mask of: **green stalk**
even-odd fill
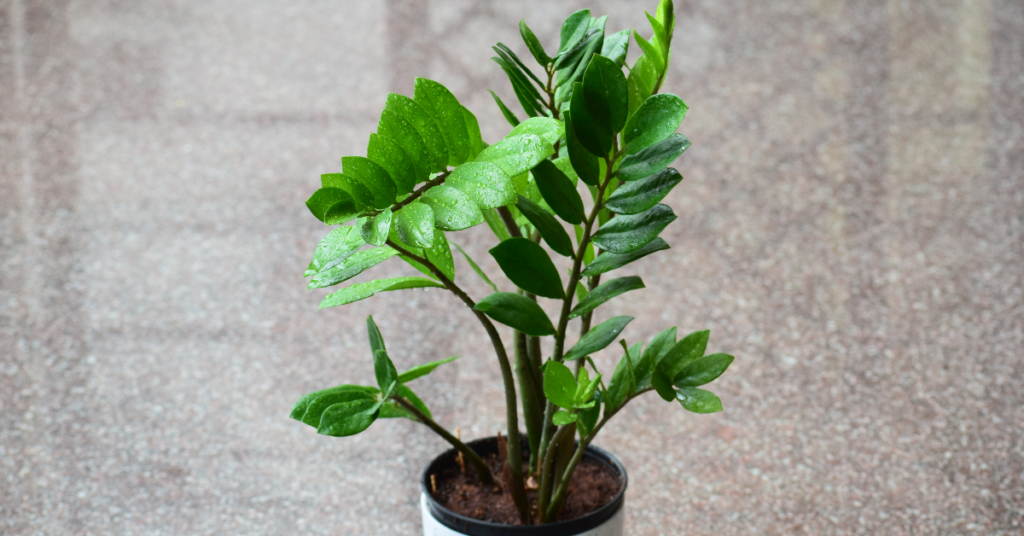
[[[484,460],[470,447],[454,436],[404,398],[397,396],[392,396],[391,399],[395,401],[405,409],[411,413],[423,424],[438,434],[460,452],[467,459],[478,475],[485,486],[489,487],[494,485],[494,481],[493,476]]]
[[[516,375],[521,391],[521,402],[530,451],[529,472],[532,474],[536,472],[540,456],[539,451],[542,423],[542,403],[538,395],[539,387],[536,382],[528,352],[526,334],[518,331],[513,331],[514,341],[514,358]]]

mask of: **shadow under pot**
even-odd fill
[[[589,446],[577,471],[585,464],[600,470],[618,483],[618,489],[605,503],[586,513],[574,518],[541,525],[513,525],[485,521],[457,513],[447,508],[438,500],[455,475],[461,474],[456,449],[450,449],[433,460],[421,476],[421,508],[424,536],[622,536],[624,532],[625,510],[625,494],[628,482],[626,471],[616,458],[600,448]],[[498,451],[497,438],[491,437],[468,442],[469,446],[483,458],[496,464]],[[468,465],[465,471],[473,472]]]

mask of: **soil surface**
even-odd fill
[[[441,505],[455,513],[478,520],[513,525],[522,525],[511,497],[500,483],[488,487],[482,484],[474,471],[468,465],[465,476],[456,465],[445,468],[436,475],[437,490],[432,495]],[[611,501],[621,489],[621,479],[605,465],[594,460],[582,459],[571,478],[565,505],[556,521],[571,520],[590,513]],[[497,455],[492,454],[484,457],[494,475],[501,475],[501,463]],[[527,490],[532,512],[536,515],[537,490]]]

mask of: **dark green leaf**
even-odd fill
[[[591,114],[589,109],[586,105],[583,84],[575,82],[570,108],[574,131],[580,142],[588,151],[597,156],[603,158],[608,155],[612,146],[612,132],[605,126],[599,123],[599,119]]]
[[[429,247],[433,244],[434,232],[434,218],[432,209],[427,205],[418,201],[414,201],[402,208],[394,214],[395,228],[402,242],[415,247]]]
[[[636,383],[636,391],[650,387],[651,375],[653,368],[653,363],[642,352],[643,343],[638,343],[629,349],[628,353],[630,357]]]
[[[470,151],[470,139],[461,104],[449,90],[437,82],[423,78],[417,78],[414,87],[414,101],[421,106],[434,121],[439,128],[448,150],[449,158],[447,164],[451,166],[456,166],[468,160]]]
[[[583,76],[583,93],[585,105],[596,125],[611,137],[622,129],[625,124],[628,108],[627,85],[626,79],[619,66],[612,60],[600,55],[595,55],[591,60]]]
[[[503,102],[497,94],[493,91],[488,89],[492,96],[495,102],[498,106],[506,120],[514,127],[520,124],[520,122],[514,114]]]
[[[354,210],[354,204],[351,196],[346,192],[339,188],[328,187],[319,189],[306,201],[306,205],[314,216],[321,221],[325,221],[326,215],[329,209],[336,204],[352,204]]]
[[[528,292],[541,296],[553,299],[564,299],[564,291],[558,270],[542,247],[527,238],[515,237],[504,241],[489,251],[509,279],[520,288]]]
[[[646,55],[641,55],[635,62],[627,79],[627,83],[629,103],[629,109],[628,116],[632,117],[636,111],[644,101],[652,95],[658,80],[658,74],[654,67],[653,61],[649,59]]]
[[[539,100],[539,96],[536,89],[516,65],[512,62],[502,57],[492,57],[491,59],[499,64],[509,79],[517,98],[527,115],[531,117],[542,115],[544,107]]]
[[[568,361],[582,358],[592,354],[606,347],[614,341],[625,328],[627,324],[633,320],[633,317],[625,316],[615,316],[593,328],[586,334],[565,354],[564,359]]]
[[[452,244],[462,253],[468,263],[477,275],[481,277],[495,292],[499,291],[497,287],[470,256],[460,247],[456,244]]]
[[[571,257],[573,253],[573,244],[568,234],[559,222],[540,206],[521,195],[516,206],[537,229],[552,250],[564,256]]]
[[[628,48],[630,35],[630,30],[622,30],[605,36],[600,55],[610,59],[616,63],[620,67],[624,66]]]
[[[389,207],[379,214],[369,219],[362,225],[360,230],[362,238],[369,244],[377,246],[381,246],[385,243],[391,228],[392,218],[392,213]]]
[[[495,164],[509,177],[516,176],[529,170],[554,153],[553,146],[534,134],[525,134],[508,137],[486,148],[474,159],[478,162],[491,162]],[[509,204],[516,202],[514,197]]]
[[[356,227],[350,226],[342,226],[331,231],[318,245],[309,267],[304,275],[308,277],[318,272],[329,269],[334,266],[343,262],[360,248],[365,243]]]
[[[676,392],[676,396],[682,406],[689,411],[700,414],[708,414],[722,411],[723,407],[720,399],[714,394],[708,391],[690,387],[683,387]]]
[[[632,361],[628,352],[620,360],[615,370],[609,383],[607,391],[609,398],[606,402],[612,409],[619,407],[637,388],[637,381],[635,372]]]
[[[589,185],[595,186],[599,183],[600,175],[600,168],[597,157],[588,151],[580,142],[575,133],[571,117],[571,110],[564,114],[568,156],[572,166],[580,179],[585,183]]]
[[[417,181],[427,177],[436,168],[433,156],[429,153],[422,137],[410,122],[397,113],[385,108],[381,113],[378,128],[378,135],[392,140],[401,147],[416,167],[416,173]]]
[[[556,330],[544,311],[536,302],[520,294],[504,292],[497,292],[486,297],[475,305],[474,309],[483,313],[498,322],[534,337],[553,335]]]
[[[483,141],[478,121],[475,115],[467,108],[463,106],[462,111],[467,128],[470,146],[469,160],[472,159],[487,146]]]
[[[677,96],[671,94],[664,93],[651,96],[645,100],[628,121],[623,131],[623,141],[627,154],[634,154],[663,140],[676,131],[684,118],[688,108],[686,104]]]
[[[447,231],[455,231],[465,229],[477,225],[485,220],[481,211],[468,195],[457,189],[446,185],[438,185],[425,192],[420,201],[432,208],[434,220],[434,226],[439,229]]]
[[[321,174],[321,180],[323,188],[338,188],[343,190],[349,194],[354,201],[354,207],[360,211],[374,209],[374,199],[373,194],[368,187],[363,184],[363,182],[354,176],[341,173]]]
[[[318,433],[338,437],[343,437],[358,434],[369,427],[377,417],[381,403],[373,400],[357,400],[350,402],[340,403],[331,406],[324,411],[318,429]]]
[[[656,335],[650,342],[643,355],[644,359],[648,359],[652,367],[656,367],[661,361],[672,349],[676,344],[677,330],[676,326],[665,330]]]
[[[565,364],[552,360],[548,360],[543,368],[543,390],[546,397],[554,404],[562,408],[573,408],[575,404],[575,397],[577,389],[577,382],[571,370]]]
[[[390,93],[387,97],[385,108],[397,114],[406,120],[420,136],[428,153],[424,159],[430,162],[430,171],[435,172],[446,171],[449,160],[448,150],[439,127],[425,110],[411,98],[401,95]]]
[[[454,280],[455,276],[454,267],[454,261],[449,244],[443,231],[435,229],[432,246],[424,249],[425,257],[446,276],[449,280]]]
[[[548,117],[534,117],[526,120],[514,127],[506,137],[510,137],[525,134],[534,134],[549,144],[554,145],[564,134],[564,126],[561,121]]]
[[[323,411],[333,404],[358,400],[374,400],[379,392],[376,388],[364,386],[350,385],[342,385],[308,394],[299,399],[293,407],[290,417],[317,428],[320,422]]]
[[[398,381],[404,384],[428,374],[441,365],[449,363],[459,358],[461,356],[453,356],[444,359],[432,361],[421,365],[418,365],[402,373],[398,377]]]
[[[633,215],[649,210],[661,201],[683,178],[674,168],[666,168],[648,178],[632,182],[621,184],[609,198],[606,205],[608,209],[619,214]]]
[[[671,401],[675,399],[675,391],[672,386],[671,381],[661,372],[657,370],[652,371],[651,383],[660,397],[666,401]]]
[[[382,247],[357,252],[342,262],[326,270],[322,270],[313,276],[307,288],[311,289],[328,287],[346,281],[398,254],[398,252],[390,248]]]
[[[353,285],[329,295],[322,301],[319,308],[324,308],[344,305],[368,298],[379,292],[416,288],[435,287],[445,287],[440,283],[432,280],[416,277],[398,277],[389,279],[377,280]]]
[[[718,353],[702,357],[694,361],[681,370],[675,378],[674,383],[677,387],[694,387],[706,384],[711,382],[718,378],[730,366],[734,359],[733,356],[722,353]]]
[[[597,423],[599,418],[601,409],[600,400],[598,400],[598,403],[588,408],[584,408],[577,411],[579,418],[577,423],[582,438],[589,436]],[[600,397],[600,392],[595,393],[595,398]]]
[[[668,206],[659,203],[647,211],[636,215],[628,215],[618,216],[600,227],[593,237],[594,243],[607,251],[618,254],[625,254],[637,251],[656,238],[664,228],[677,218]]]
[[[386,353],[386,347],[381,333],[372,316],[368,316],[366,321],[367,325],[367,333],[368,339],[372,352],[381,351]],[[394,372],[394,368],[389,359],[383,364],[378,363],[375,356],[375,372],[378,376],[377,379],[382,388],[386,387],[396,380],[398,372]],[[380,376],[381,372],[377,370],[380,366],[386,367],[389,363],[391,371],[383,382]]]
[[[580,224],[585,218],[583,202],[574,185],[562,171],[549,160],[542,160],[532,170],[538,188],[543,198],[556,214],[565,221],[572,224]]]
[[[708,330],[692,332],[674,345],[656,360],[656,366],[669,380],[674,380],[682,370],[695,360],[703,356],[708,342],[709,334]]]
[[[690,145],[689,139],[680,134],[674,133],[662,141],[643,150],[625,157],[616,172],[616,178],[623,181],[634,181],[648,177],[669,165],[685,151]]]
[[[552,415],[552,421],[556,426],[560,426],[572,423],[577,421],[578,415],[574,413],[570,413],[564,410],[559,410]]]
[[[582,42],[566,56],[569,60],[561,66],[557,67],[555,101],[557,106],[570,101],[574,90],[574,84],[582,81],[585,70],[588,66],[591,58],[601,50],[603,44],[604,34],[601,29],[591,28]]]
[[[397,372],[393,364],[385,351],[381,350],[373,350],[375,374],[382,393],[383,398],[386,398],[392,394],[397,385]]]
[[[526,45],[533,56],[539,64],[546,67],[552,60],[546,53],[535,35],[526,24],[524,18],[519,25],[521,35]]]
[[[604,252],[588,265],[582,273],[583,276],[592,276],[611,271],[633,262],[652,253],[670,248],[659,236],[648,243],[648,244],[638,250],[625,254],[617,254],[608,252]]]
[[[511,61],[518,67],[520,71],[530,77],[539,87],[543,88],[545,84],[522,62],[512,50],[499,41],[493,48],[507,62]],[[540,93],[534,88],[535,98],[540,99],[541,97]]]
[[[639,276],[630,276],[611,280],[601,284],[596,288],[589,292],[572,310],[569,316],[570,319],[581,316],[595,309],[609,300],[628,291],[637,289],[646,288]]]
[[[395,184],[397,195],[405,195],[414,190],[416,184],[427,179],[427,175],[419,175],[415,162],[395,140],[376,133],[371,133],[367,148],[367,157],[385,169]]]
[[[468,162],[454,169],[445,182],[447,185],[464,193],[481,209],[487,209],[514,204],[517,199],[514,185],[501,167],[501,163],[481,162]],[[482,157],[499,144],[495,144],[484,151],[477,157]]]

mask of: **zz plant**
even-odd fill
[[[515,95],[528,118],[522,121],[492,92],[495,102],[513,129],[493,145],[483,142],[476,117],[439,82],[418,78],[412,98],[390,93],[364,156],[343,156],[341,172],[321,175],[322,186],[305,203],[314,216],[334,229],[320,242],[305,273],[314,289],[341,284],[391,257],[399,257],[427,277],[396,277],[349,285],[325,297],[320,308],[345,305],[383,292],[426,287],[446,288],[466,305],[489,335],[501,372],[506,400],[507,456],[501,477],[526,525],[555,520],[565,502],[569,480],[584,452],[608,421],[633,399],[650,391],[697,414],[722,411],[721,399],[700,387],[720,377],[734,358],[724,353],[705,354],[709,331],[697,331],[678,339],[675,326],[630,347],[620,336],[633,318],[618,315],[591,326],[601,304],[645,285],[637,275],[601,281],[603,275],[670,246],[658,236],[677,216],[661,201],[683,178],[669,166],[691,143],[676,131],[689,108],[678,96],[660,92],[669,63],[674,23],[672,0],[662,0],[654,16],[646,14],[654,33],[650,40],[631,32],[642,53],[629,68],[626,64],[630,30],[605,34],[606,17],[593,18],[588,10],[576,11],[562,24],[558,51],[550,56],[523,20],[518,28],[538,67],[539,76],[506,46],[498,42],[494,59],[509,77]],[[429,409],[408,385],[455,357],[427,363],[398,374],[372,316],[366,320],[377,386],[343,385],[305,395],[295,405],[290,416],[329,436],[349,436],[367,429],[376,419],[402,417],[427,425],[461,452],[487,486],[496,480],[478,454],[434,421]],[[448,234],[484,223],[488,225],[498,240],[490,253],[516,290],[502,292],[462,249],[468,264],[495,292],[477,300],[457,284]],[[590,356],[618,340],[624,352],[607,382]],[[494,322],[513,328],[511,357]],[[521,404],[529,452],[522,453],[517,404]],[[537,301],[553,299],[560,314],[552,320]],[[580,337],[567,348],[570,321],[578,319]],[[536,504],[528,504],[526,485],[539,487]],[[586,205],[577,189],[581,181],[590,195]]]

